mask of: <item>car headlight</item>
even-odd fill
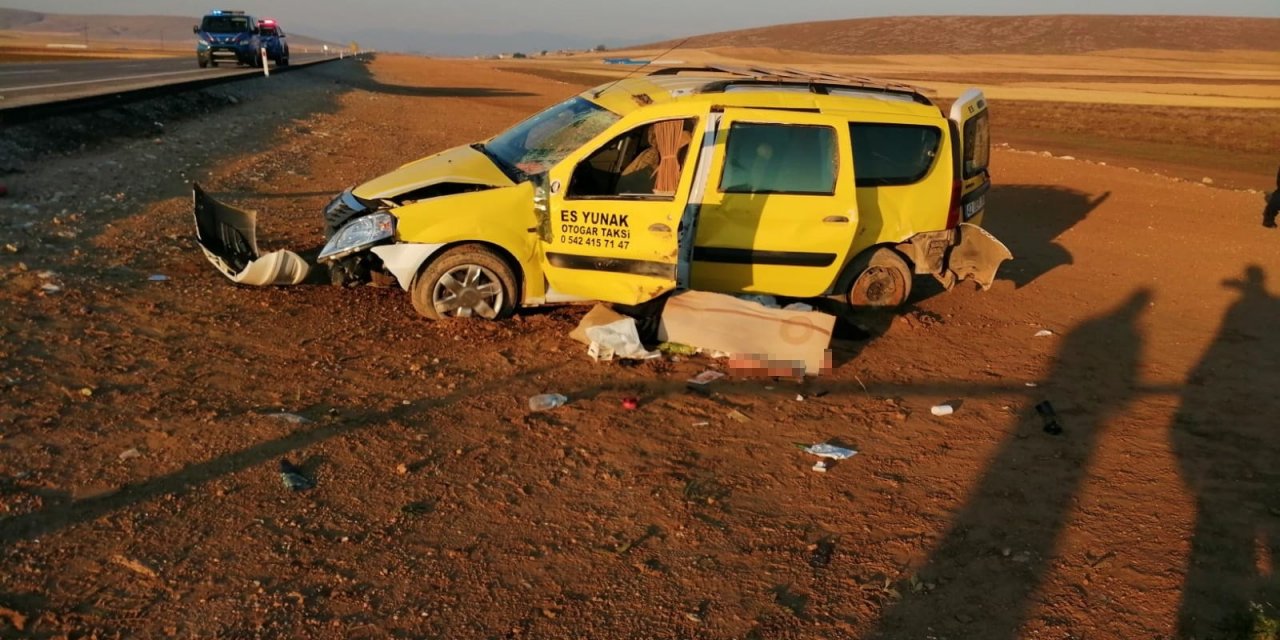
[[[395,217],[387,213],[381,212],[358,218],[338,230],[328,241],[318,256],[318,260],[322,262],[338,259],[366,248],[394,236],[395,230]]]

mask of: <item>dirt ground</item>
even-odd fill
[[[1280,432],[1275,428],[1280,367],[1280,231],[1261,228],[1262,197],[1117,166],[997,149],[987,225],[1017,256],[989,292],[919,284],[910,309],[870,340],[835,339],[835,374],[807,381],[722,379],[710,395],[687,392],[684,380],[720,362],[699,358],[627,366],[596,364],[567,336],[585,307],[525,313],[507,321],[429,323],[416,318],[397,288],[239,288],[214,271],[194,245],[187,180],[197,179],[217,197],[259,210],[263,249],[314,247],[321,239],[320,207],[339,190],[430,152],[482,138],[577,90],[573,85],[470,63],[384,57],[369,65],[351,60],[280,76],[281,90],[252,93],[202,117],[168,122],[158,132],[45,158],[1,179],[12,192],[0,209],[0,637],[581,638],[1243,638],[1276,615],[1280,597]],[[796,443],[842,443],[860,452],[821,475]],[[308,492],[286,491],[276,467],[282,457],[299,464],[318,484]],[[550,412],[530,413],[529,395],[562,392],[570,404]],[[1034,405],[1048,400],[1065,432],[1048,435]],[[929,408],[948,400],[958,409],[936,418]],[[619,406],[627,394],[641,399],[635,411]]]

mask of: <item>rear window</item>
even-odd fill
[[[250,31],[250,21],[248,17],[244,16],[206,16],[203,20],[201,30],[210,33],[240,33]]]
[[[987,169],[989,163],[990,147],[988,112],[985,111],[965,122],[964,131],[964,177],[968,179],[978,175]]]
[[[831,127],[734,122],[729,130],[723,175],[721,179],[721,191],[727,193],[833,194],[835,185],[837,160],[836,131]]]
[[[856,185],[860,187],[892,186],[913,184],[923,179],[932,166],[937,155],[941,139],[941,129],[928,126],[861,123],[851,123],[850,127],[853,149]]]

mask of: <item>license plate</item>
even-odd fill
[[[984,210],[985,206],[985,193],[964,206],[963,216],[966,221]]]

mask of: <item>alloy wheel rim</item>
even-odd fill
[[[432,303],[437,313],[443,317],[470,317],[477,316],[489,319],[496,318],[504,303],[504,292],[501,282],[494,272],[482,266],[473,264],[464,264],[449,270],[438,279],[433,288]]]

